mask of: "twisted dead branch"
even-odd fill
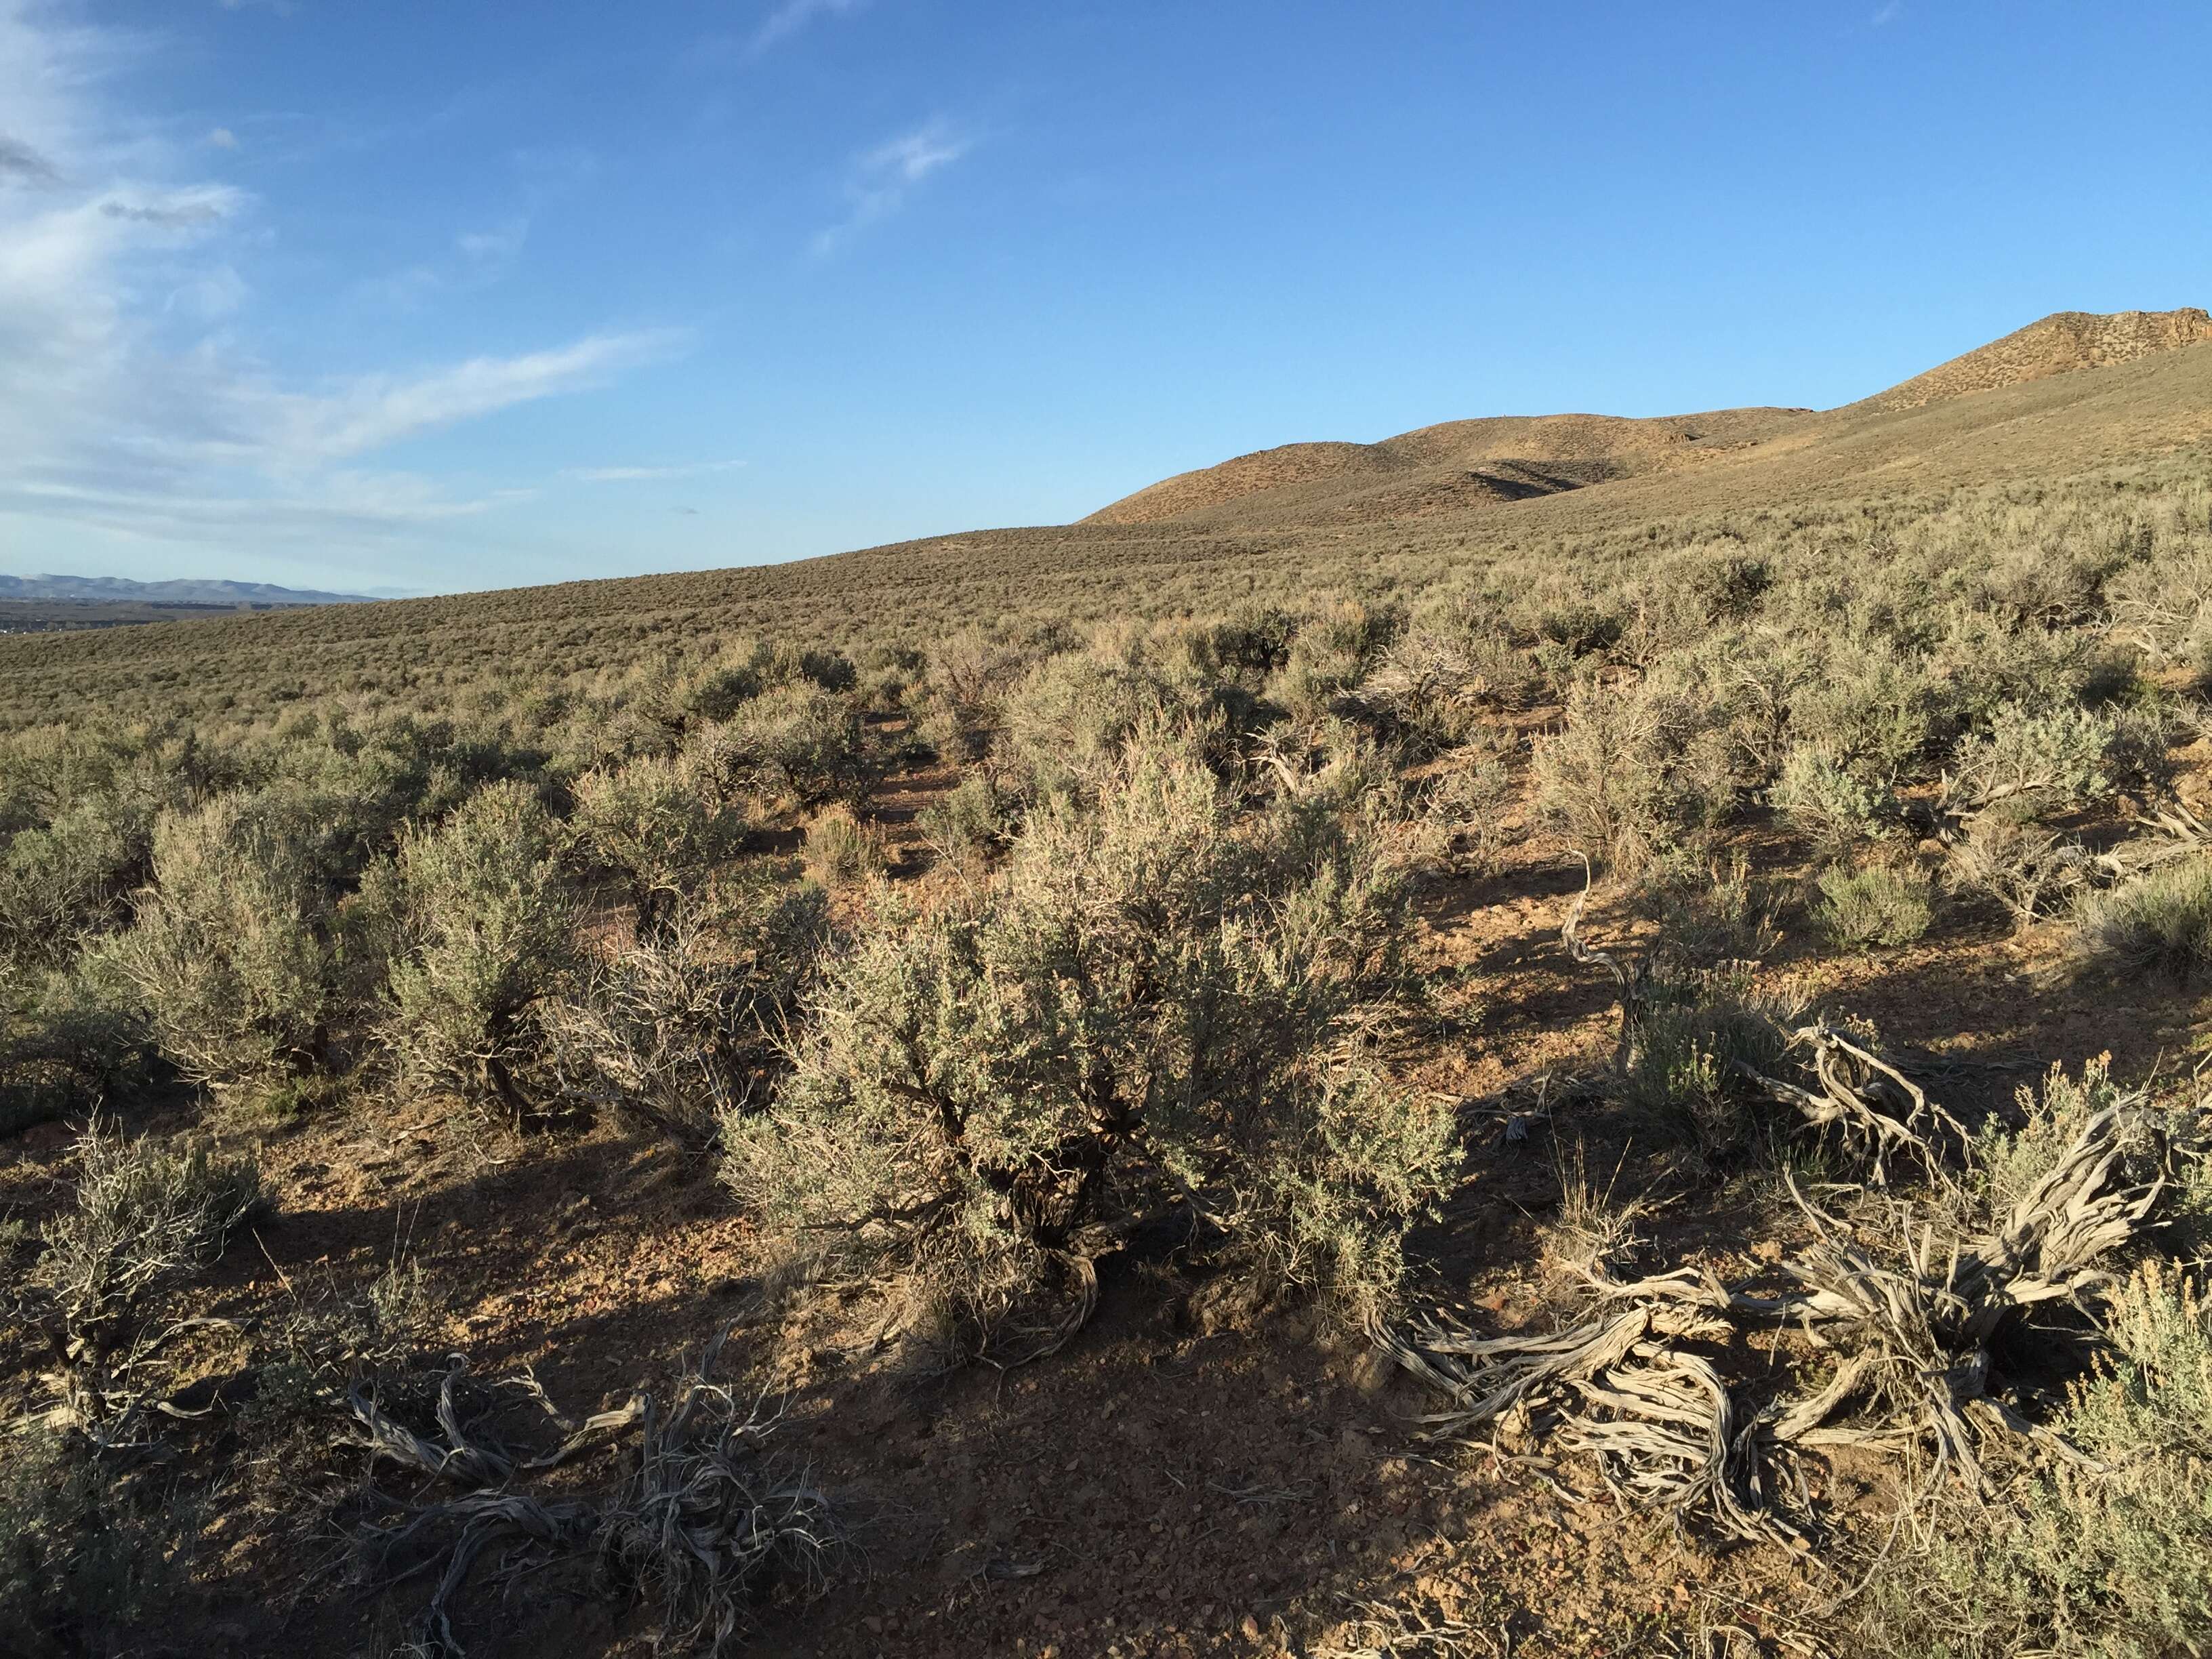
[[[395,1464],[439,1484],[471,1488],[450,1497],[412,1503],[368,1487],[368,1502],[399,1511],[398,1520],[359,1525],[354,1534],[369,1583],[384,1589],[435,1573],[422,1617],[422,1646],[432,1654],[459,1656],[465,1651],[452,1626],[454,1607],[488,1549],[502,1547],[502,1574],[568,1562],[589,1563],[607,1587],[655,1603],[664,1640],[692,1650],[723,1654],[747,1625],[750,1607],[771,1587],[817,1595],[842,1541],[826,1496],[764,1451],[779,1419],[756,1400],[749,1408],[710,1379],[719,1340],[664,1413],[647,1393],[572,1426],[532,1378],[510,1379],[507,1387],[533,1400],[566,1435],[553,1449],[526,1457],[501,1443],[465,1400],[466,1361],[455,1355],[436,1390],[434,1433],[409,1428],[358,1384],[348,1394],[357,1437],[376,1462]],[[546,1471],[617,1443],[636,1429],[635,1462],[619,1483],[595,1496],[518,1491],[516,1477]]]
[[[1795,1454],[1850,1445],[1929,1464],[1908,1509],[1953,1476],[1976,1495],[1987,1490],[1983,1458],[1992,1445],[2052,1453],[2084,1466],[2092,1460],[1989,1393],[1993,1342],[2008,1329],[2063,1307],[2094,1333],[2095,1291],[2108,1280],[2105,1263],[2150,1226],[2164,1178],[2132,1179],[2125,1162],[2143,1103],[2136,1095],[2088,1115],[2054,1165],[1982,1236],[1941,1241],[1933,1221],[1914,1228],[1909,1206],[1895,1204],[1889,1249],[1878,1252],[1790,1186],[1813,1241],[1780,1265],[1787,1286],[1771,1292],[1687,1268],[1628,1282],[1612,1279],[1596,1261],[1585,1273],[1593,1304],[1588,1318],[1559,1334],[1483,1337],[1425,1318],[1407,1336],[1372,1322],[1374,1342],[1449,1403],[1418,1421],[1428,1437],[1467,1440],[1523,1419],[1559,1449],[1592,1456],[1607,1488],[1624,1502],[1703,1523],[1724,1539],[1804,1543],[1807,1522],[1778,1498]],[[1747,1411],[1708,1358],[1679,1346],[1780,1327],[1797,1329],[1837,1359],[1827,1374]],[[1956,1128],[1950,1115],[1929,1104],[1930,1119]]]
[[[1787,1050],[1808,1054],[1815,1088],[1765,1074],[1744,1061],[1735,1062],[1736,1072],[1779,1103],[1792,1107],[1814,1128],[1838,1127],[1848,1141],[1871,1155],[1870,1177],[1877,1186],[1887,1184],[1887,1159],[1893,1152],[1910,1152],[1938,1182],[1948,1181],[1936,1146],[1921,1126],[1942,1131],[1962,1153],[1970,1142],[1963,1126],[1893,1065],[1825,1022],[1818,1021],[1788,1032]]]
[[[1937,1135],[1962,1153],[1970,1141],[1958,1119],[1932,1102],[1895,1064],[1824,1020],[1785,1029],[1762,1013],[1756,1017],[1772,1028],[1784,1054],[1802,1056],[1807,1074],[1803,1081],[1772,1075],[1741,1059],[1730,1060],[1729,1070],[1765,1097],[1792,1109],[1813,1129],[1837,1128],[1848,1142],[1869,1154],[1871,1178],[1876,1185],[1887,1185],[1890,1158],[1907,1152],[1940,1181],[1943,1176]],[[1620,1012],[1613,1066],[1616,1076],[1626,1077],[1639,1050],[1652,1018],[1655,978],[1650,953],[1632,959],[1591,945],[1581,930],[1592,888],[1589,859],[1580,853],[1586,878],[1562,926],[1562,944],[1577,963],[1601,969],[1614,982]]]

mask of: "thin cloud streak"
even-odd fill
[[[750,57],[757,58],[787,40],[795,36],[819,19],[847,16],[860,9],[866,0],[787,0],[766,17],[753,35],[748,51]]]
[[[816,235],[811,249],[817,258],[832,253],[861,230],[892,215],[902,206],[915,186],[971,153],[978,141],[939,116],[863,154],[854,163],[846,185],[849,205],[845,217]]]
[[[567,469],[560,476],[574,481],[594,483],[650,482],[692,477],[733,471],[745,467],[749,464],[741,459],[710,462],[661,465],[620,465]]]

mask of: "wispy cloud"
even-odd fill
[[[562,348],[509,357],[481,357],[452,367],[406,376],[380,375],[362,378],[313,394],[240,389],[236,404],[271,459],[308,465],[356,456],[428,431],[538,399],[604,383],[614,374],[665,356],[681,343],[682,335],[666,331],[597,336]]]
[[[56,185],[61,182],[60,175],[51,161],[27,143],[0,135],[0,183],[13,183],[33,185]]]
[[[204,141],[210,148],[227,150],[236,150],[240,146],[240,143],[234,132],[227,127],[217,126],[210,131]]]
[[[817,20],[848,15],[861,9],[867,0],[785,0],[767,15],[753,34],[749,47],[750,54],[757,58],[802,31]]]
[[[482,513],[515,497],[495,490],[462,496],[416,474],[374,467],[372,457],[407,440],[534,401],[583,391],[684,347],[683,335],[664,331],[605,331],[542,349],[319,378],[279,373],[251,351],[250,286],[236,267],[263,233],[266,206],[233,185],[198,175],[223,147],[150,138],[132,112],[109,101],[105,69],[137,49],[132,38],[95,27],[54,25],[40,0],[0,0],[0,107],[9,122],[0,187],[0,520],[12,515],[152,536],[237,543],[391,532]],[[527,228],[519,220],[464,234],[453,246],[457,269],[479,271],[515,257]]]
[[[940,116],[860,155],[853,164],[845,186],[848,204],[845,216],[815,237],[812,251],[818,256],[830,254],[860,231],[898,210],[915,185],[968,155],[975,147],[976,140]]]
[[[518,216],[490,228],[464,233],[455,238],[455,248],[464,258],[477,266],[503,265],[519,256],[528,237],[529,220]]]
[[[1902,15],[1905,9],[1901,0],[1887,0],[1873,15],[1870,20],[1872,26],[1878,27],[1884,27],[1898,19]]]
[[[665,481],[728,471],[744,467],[748,463],[740,459],[661,465],[618,465],[568,469],[561,476],[579,482],[599,483]]]

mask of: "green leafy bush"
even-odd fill
[[[1401,911],[1395,872],[1332,809],[1292,801],[1244,822],[1191,740],[1154,731],[1125,750],[1091,806],[1048,801],[1035,811],[996,878],[929,912],[896,911],[832,972],[812,1036],[770,1114],[728,1122],[726,1176],[751,1209],[780,1224],[833,1231],[863,1255],[900,1269],[972,1340],[1018,1326],[1036,1297],[1146,1218],[1185,1206],[1247,1238],[1286,1276],[1357,1305],[1390,1296],[1406,1226],[1442,1188],[1452,1138],[1448,1117],[1419,1096],[1384,1084],[1346,1045],[1349,1031],[1395,987]]]

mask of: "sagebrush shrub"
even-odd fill
[[[1659,854],[1700,852],[1734,809],[1738,792],[1724,733],[1713,720],[1713,710],[1689,694],[1645,687],[1626,692],[1583,684],[1569,696],[1566,730],[1536,744],[1533,769],[1539,805],[1560,833],[1597,862],[1634,872]]]
[[[136,926],[115,939],[110,960],[142,1000],[161,1051],[187,1077],[208,1084],[228,1084],[317,1067],[328,1060],[332,1023],[349,998],[348,963],[337,943],[337,906],[318,854],[318,825],[307,817],[306,802],[282,793],[231,793],[189,813],[165,813],[155,826],[153,853],[155,883],[137,901]]]
[[[2081,907],[2080,927],[2083,944],[2095,956],[2124,970],[2140,975],[2161,974],[2185,988],[2212,961],[2212,857],[2198,854],[2154,869],[2117,888],[2091,896]]]
[[[2081,888],[2088,875],[2085,850],[2078,841],[2037,821],[2032,805],[2005,801],[1978,813],[1966,823],[1965,835],[1949,848],[1946,878],[1954,890],[1993,899],[2003,906],[2019,928],[2057,912]]]
[[[143,1010],[106,956],[90,956],[64,968],[30,972],[0,970],[0,1134],[131,1095],[149,1082],[152,1069],[151,1036]]]
[[[97,1119],[88,1122],[75,1145],[76,1201],[45,1225],[43,1252],[33,1273],[33,1285],[53,1303],[70,1334],[93,1341],[143,1313],[149,1304],[199,1264],[220,1255],[234,1230],[264,1203],[259,1170],[250,1158],[218,1158],[204,1146],[168,1146],[149,1137],[131,1140]]]
[[[2029,1651],[2075,1659],[2143,1659],[2198,1650],[2212,1625],[2212,1583],[2203,1566],[2212,1548],[2212,1324],[2201,1282],[2156,1259],[2142,1265],[2111,1297],[2105,1322],[2111,1357],[2075,1389],[2052,1428],[2097,1462],[2086,1468],[2059,1460],[2020,1478],[2003,1504],[1954,1510],[1928,1545],[1874,1581],[1865,1632],[1877,1650],[1902,1655],[1992,1659]]]
[[[477,793],[443,826],[412,830],[403,839],[397,865],[401,939],[388,975],[393,1008],[389,1037],[404,1078],[417,1088],[452,1088],[477,1103],[499,1103],[520,1123],[539,1115],[522,1079],[542,1048],[539,1008],[574,960],[576,909],[556,863],[557,827],[532,788],[510,781]]]
[[[846,696],[803,679],[771,689],[744,706],[720,732],[728,749],[723,763],[735,775],[764,793],[784,796],[805,811],[836,799],[857,805],[875,784],[878,770],[867,745],[860,714]]]
[[[1764,1090],[1744,1073],[1776,1073],[1786,1050],[1786,1029],[1799,1015],[1796,1006],[1757,989],[1742,972],[1723,969],[1669,975],[1653,983],[1636,1028],[1624,1087],[1627,1099],[1676,1133],[1685,1134],[1705,1158],[1732,1155],[1750,1143],[1766,1104]]]
[[[1964,739],[1954,750],[1946,781],[1946,798],[1972,811],[2004,801],[2040,812],[2062,811],[2107,794],[2112,787],[2106,758],[2116,737],[2111,719],[2076,706],[2035,708],[2012,702],[1997,709],[1985,733]]]
[[[1873,863],[1854,869],[1833,866],[1819,879],[1820,901],[1814,916],[1830,941],[1844,949],[1863,950],[1878,945],[1893,947],[1912,943],[1925,934],[1932,920],[1932,878],[1916,866]]]
[[[979,772],[964,776],[957,786],[922,809],[916,818],[917,826],[938,857],[951,866],[972,876],[981,872],[993,858],[1008,844],[1016,827],[1015,803],[988,775]]]
[[[1487,744],[1470,744],[1448,753],[1430,781],[1423,813],[1443,839],[1447,855],[1459,869],[1480,874],[1493,869],[1506,837],[1503,821],[1514,799],[1511,775],[1504,759]]]
[[[12,1431],[7,1456],[0,1459],[0,1628],[7,1632],[8,1650],[26,1659],[75,1659],[78,1655],[131,1651],[148,1604],[170,1579],[162,1540],[120,1501],[111,1486],[109,1465],[50,1429],[27,1425]]]
[[[1158,718],[1171,704],[1170,692],[1153,675],[1106,661],[1088,652],[1061,653],[1042,661],[1006,693],[999,711],[1000,728],[993,753],[994,765],[1024,794],[1066,787],[1077,779],[1109,763],[1138,727]]]
[[[810,822],[805,831],[805,860],[807,873],[824,886],[848,885],[881,873],[887,865],[887,848],[881,828],[861,821],[851,808],[839,804],[823,810]]]
[[[719,799],[677,757],[641,757],[616,771],[588,774],[574,785],[575,807],[568,828],[589,861],[617,875],[628,890],[641,934],[657,931],[672,904],[702,888],[717,866],[735,855],[746,829],[744,816]]]
[[[1883,646],[1859,641],[1832,653],[1822,671],[1792,693],[1790,711],[1791,726],[1798,739],[1817,748],[1865,784],[1884,790],[1921,770],[1921,763],[1944,729],[1947,715],[1943,699],[1922,665]]]
[[[678,902],[659,933],[594,960],[552,1006],[548,1021],[558,1064],[569,1090],[633,1114],[685,1143],[702,1146],[716,1139],[723,1119],[761,1106],[769,1082],[783,1070],[787,1037],[830,941],[825,894],[817,886],[747,882]]]
[[[1385,1000],[1396,983],[1401,917],[1395,872],[1330,808],[1296,800],[1243,822],[1192,740],[1154,731],[1127,747],[1088,806],[1053,800],[1034,811],[997,877],[928,912],[896,912],[832,970],[811,1036],[770,1114],[726,1123],[727,1176],[751,1208],[785,1224],[840,1231],[852,1247],[909,1273],[975,1334],[1005,1326],[1073,1259],[1097,1254],[1142,1218],[1188,1205],[1248,1239],[1289,1276],[1355,1304],[1388,1297],[1409,1220],[1441,1189],[1452,1134],[1445,1113],[1382,1080],[1344,1047],[1348,1021]]]
[[[1807,744],[1790,748],[1771,794],[1771,801],[1794,830],[1807,838],[1819,855],[1834,859],[1858,842],[1881,835],[1894,805],[1885,792],[1866,783],[1817,745]]]

